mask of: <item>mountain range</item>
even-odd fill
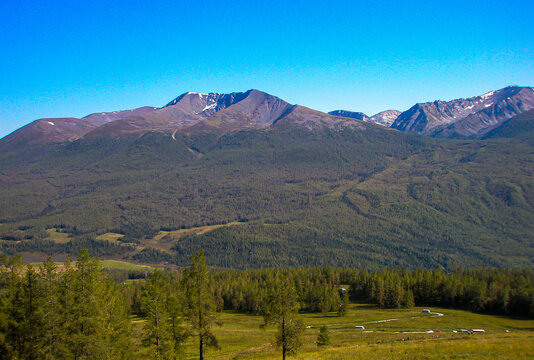
[[[474,138],[479,138],[512,117],[534,108],[534,90],[530,87],[510,86],[499,90],[492,91],[482,95],[464,99],[457,99],[445,102],[437,100],[432,102],[420,103],[403,112],[392,110],[385,111],[370,117],[360,112],[354,112],[343,110],[330,111],[331,115],[353,118],[382,125],[403,131],[412,132],[424,135],[449,138],[453,137]]]
[[[265,128],[290,121],[309,127],[324,126],[331,127],[340,124],[359,127],[358,122],[333,116],[300,106],[287,103],[279,98],[257,90],[250,90],[246,92],[225,94],[189,92],[181,95],[162,108],[148,107],[147,106],[131,110],[92,114],[81,119],[71,118],[47,119],[39,119],[21,128],[0,140],[0,149],[19,143],[50,143],[69,142],[82,138],[112,137],[153,132],[170,134],[175,137],[177,133],[187,133],[214,130],[225,132],[253,128]]]
[[[353,266],[377,269],[384,266],[422,267],[493,266],[534,266],[534,122],[533,89],[513,86],[471,98],[418,104],[401,113],[391,110],[369,117],[358,112],[338,111],[328,114],[288,102],[257,90],[228,94],[187,92],[163,106],[94,114],[81,118],[39,119],[0,139],[0,251],[37,259],[47,254],[61,258],[84,247],[105,258],[123,258],[136,262],[186,264],[189,255],[203,248],[211,265],[236,268],[307,265]]]
[[[336,110],[325,114],[297,105],[292,105],[275,96],[256,90],[228,94],[188,92],[179,96],[161,108],[145,106],[131,110],[97,113],[89,115],[81,119],[71,118],[39,119],[21,128],[0,140],[0,149],[5,149],[11,145],[19,143],[56,142],[68,142],[84,137],[119,136],[129,134],[142,134],[156,131],[165,133],[190,132],[210,130],[232,131],[249,128],[264,128],[273,126],[279,121],[293,119],[309,127],[342,125],[359,126],[353,120],[359,120],[403,131],[436,137],[448,137],[479,138],[514,116],[534,108],[534,90],[530,87],[509,86],[505,88],[470,98],[420,103],[403,112],[396,110],[387,110],[371,116],[358,112],[343,110]]]

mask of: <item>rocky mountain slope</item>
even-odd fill
[[[334,116],[338,116],[351,118],[365,121],[369,121],[370,118],[365,114],[361,112],[355,112],[344,110],[337,110],[327,113]]]
[[[383,111],[374,115],[370,117],[365,114],[361,112],[355,112],[344,110],[336,110],[328,113],[335,116],[346,117],[373,123],[388,127],[389,127],[402,112],[395,110],[389,110]]]
[[[516,115],[534,108],[534,90],[529,87],[510,86],[505,88],[487,93],[483,95],[465,99],[458,99],[446,102],[438,101],[417,104],[397,117],[391,127],[403,131],[438,137],[470,137],[475,138],[480,137]]]
[[[483,95],[465,99],[458,99],[446,102],[438,101],[417,104],[405,112],[394,110],[383,111],[370,117],[363,113],[340,110],[333,111],[327,114],[299,106],[292,105],[277,97],[257,90],[252,90],[227,94],[187,92],[179,96],[165,106],[160,108],[147,106],[135,109],[91,114],[81,119],[73,118],[39,119],[19,129],[0,140],[0,149],[4,150],[17,144],[54,143],[70,142],[82,138],[116,137],[135,134],[141,135],[152,132],[162,132],[174,137],[179,133],[217,130],[225,132],[251,128],[266,128],[293,119],[294,124],[300,124],[310,128],[347,126],[352,127],[361,127],[361,122],[373,123],[403,131],[436,137],[462,137],[479,138],[514,116],[534,108],[534,90],[529,87],[511,86],[500,90],[492,91]]]
[[[0,140],[0,149],[7,150],[10,146],[40,143],[52,143],[71,142],[84,136],[91,131],[96,129],[104,124],[130,116],[145,114],[156,110],[157,108],[145,106],[131,110],[118,111],[97,113],[91,114],[81,119],[77,118],[51,118],[39,119],[13,132]]]
[[[162,108],[146,107],[131,110],[92,114],[81,119],[40,119],[20,129],[0,140],[0,148],[5,148],[18,143],[53,143],[70,142],[83,137],[89,138],[112,137],[136,134],[140,135],[152,132],[166,133],[175,138],[177,133],[216,130],[224,132],[250,128],[264,128],[274,126],[277,122],[286,119],[280,123],[287,123],[290,118],[297,124],[302,124],[308,128],[313,128],[343,125],[356,126],[354,120],[327,114],[303,107],[292,105],[275,96],[256,90],[250,91],[226,94],[189,92],[181,95]]]
[[[374,123],[389,127],[393,124],[393,123],[401,113],[400,111],[396,110],[386,110],[372,116],[368,121]]]

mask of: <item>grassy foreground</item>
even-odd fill
[[[296,359],[460,359],[530,359],[534,353],[534,320],[513,319],[499,316],[483,315],[457,310],[431,308],[432,312],[442,313],[443,315],[421,313],[423,308],[400,309],[379,309],[373,306],[351,304],[346,317],[337,317],[335,313],[313,314],[301,314],[306,328],[303,338],[303,346],[297,355],[292,357]],[[223,323],[221,327],[215,327],[215,332],[221,346],[221,350],[209,350],[206,359],[281,359],[281,353],[271,345],[275,330],[272,326],[264,330],[258,328],[262,321],[262,317],[230,312],[225,312],[218,315],[219,320]],[[324,323],[328,326],[332,342],[330,346],[319,348],[315,344],[319,329]],[[196,344],[191,340],[187,343],[185,359],[198,359]],[[452,334],[452,330],[462,329],[484,329],[486,334]],[[144,321],[134,320],[135,329],[140,332]],[[356,324],[365,326],[365,331],[355,329]],[[434,334],[424,333],[429,330],[442,331]],[[147,355],[138,354],[141,359]]]

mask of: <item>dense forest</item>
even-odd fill
[[[78,255],[78,261],[57,265],[50,258],[40,266],[24,265],[20,256],[12,257],[2,256],[0,264],[0,359],[126,359],[141,350],[132,341],[132,323],[129,316],[143,318],[142,347],[153,358],[179,358],[185,341],[192,338],[198,343],[199,354],[219,345],[211,329],[217,325],[217,311],[232,310],[264,316],[265,325],[274,324],[278,329],[273,342],[289,354],[298,350],[302,325],[298,320],[298,312],[334,312],[344,317],[348,301],[369,302],[381,307],[403,307],[435,305],[534,319],[534,272],[529,269],[460,269],[447,273],[442,270],[384,270],[373,272],[344,268],[322,267],[246,270],[232,270],[208,269],[203,251],[192,256],[188,267],[182,271],[157,269],[145,274],[132,272],[125,274],[103,271],[99,260],[83,249]],[[137,281],[120,282],[126,277],[143,278]]]
[[[83,139],[67,144],[42,144],[10,149],[0,155],[0,248],[8,254],[75,255],[84,247],[104,257],[119,257],[144,263],[172,263],[185,267],[190,255],[205,249],[208,265],[239,269],[329,265],[377,270],[386,267],[453,269],[460,266],[532,267],[534,252],[531,240],[534,236],[534,133],[522,123],[500,132],[485,140],[456,140],[436,139],[390,130],[364,123],[361,129],[311,130],[289,127],[265,130],[247,130],[223,134],[212,132],[176,135],[176,140],[167,135],[152,132],[139,137]],[[187,232],[176,238],[153,240],[162,232],[235,222],[240,226],[223,226],[207,232]],[[110,233],[121,235],[120,241],[99,240],[99,236]],[[64,234],[64,241],[57,241],[52,234]]]

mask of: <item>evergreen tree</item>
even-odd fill
[[[39,272],[41,277],[43,297],[43,318],[44,316],[43,330],[45,335],[43,341],[43,351],[45,360],[59,358],[57,351],[57,349],[60,337],[61,326],[59,306],[59,294],[57,266],[50,256],[47,259],[40,268]]]
[[[182,325],[183,303],[183,299],[179,290],[179,283],[176,277],[165,273],[160,270],[155,270],[148,276],[141,300],[141,310],[147,320],[144,329],[144,344],[152,348],[152,352],[155,359],[169,359],[176,358],[182,350],[182,345],[186,338],[186,333]]]
[[[348,303],[348,299],[349,297],[345,290],[346,289],[341,289],[344,291],[340,291],[341,302],[338,309],[338,316],[345,316],[347,311]]]
[[[144,342],[145,346],[152,347],[153,359],[171,359],[174,355],[174,346],[172,346],[172,337],[171,328],[169,322],[169,315],[167,309],[167,303],[168,291],[165,277],[160,270],[156,270],[147,277],[146,286],[142,299],[143,308],[147,321],[144,328],[145,333]]]
[[[279,327],[275,337],[275,344],[282,349],[282,355],[284,360],[288,354],[295,354],[301,345],[301,337],[303,330],[302,321],[297,318],[299,307],[298,295],[294,284],[286,274],[275,276],[268,288],[268,293],[264,300],[263,314],[264,322],[263,327],[269,324],[275,324]]]
[[[24,337],[22,332],[24,321],[24,309],[19,305],[23,303],[22,279],[24,275],[23,273],[22,256],[18,256],[7,259],[4,266],[5,276],[5,286],[4,290],[5,302],[5,306],[4,310],[7,318],[5,330],[5,340],[8,348],[7,352],[11,354],[12,358],[22,357],[24,346]]]
[[[211,329],[216,320],[215,318],[216,302],[214,294],[212,291],[211,280],[211,276],[207,268],[204,250],[190,257],[192,263],[189,269],[185,269],[183,273],[183,286],[185,291],[186,305],[185,312],[190,323],[192,331],[199,339],[199,359],[203,360],[206,347],[210,347],[219,348],[218,341],[211,331]]]
[[[414,306],[415,305],[413,293],[409,288],[405,293],[405,297],[404,306],[408,308],[410,308]]]
[[[77,359],[95,358],[102,359],[126,359],[132,350],[131,332],[126,310],[126,304],[119,296],[119,292],[115,284],[101,270],[100,261],[96,258],[91,257],[85,248],[79,254],[75,269],[67,268],[64,281],[64,302],[66,309],[64,328],[66,332],[65,337],[67,352]]]
[[[331,344],[331,340],[329,334],[328,328],[326,325],[322,325],[320,329],[320,333],[318,334],[317,341],[317,346],[326,346]]]
[[[175,357],[179,355],[183,350],[183,344],[187,337],[187,333],[182,325],[183,319],[183,298],[181,294],[171,293],[167,300],[167,309],[169,316],[168,320],[169,324],[171,338]]]
[[[19,326],[22,339],[21,358],[32,360],[35,359],[41,359],[43,355],[42,341],[44,337],[43,328],[44,323],[43,314],[43,299],[41,285],[38,274],[32,265],[28,264],[26,270],[22,285],[21,303],[19,304],[24,314],[24,316]]]
[[[19,304],[20,300],[21,280],[23,267],[22,264],[22,256],[18,256],[10,258],[3,254],[0,257],[0,359],[13,359],[21,350],[19,326],[23,318]]]

